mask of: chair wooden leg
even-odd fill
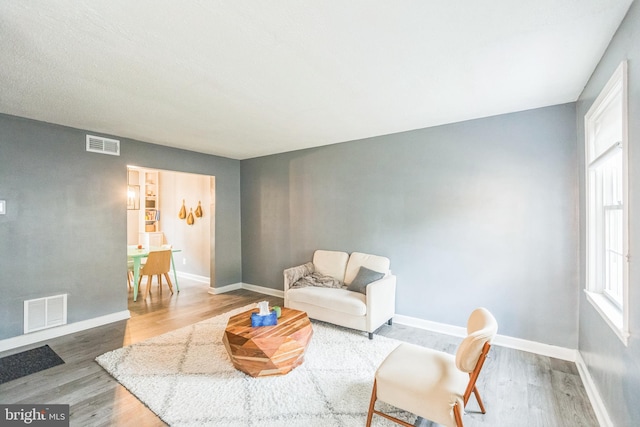
[[[475,396],[481,410],[481,413],[485,414],[486,412],[486,411],[481,398],[478,390],[476,386],[474,384],[473,392]]]
[[[142,275],[139,276],[138,287],[138,291],[140,296],[144,298],[142,299],[146,298],[146,291],[143,295],[142,291],[142,287],[141,286],[142,280],[144,276]]]
[[[147,284],[145,294],[145,299],[150,296],[151,292],[150,293],[153,277],[152,275],[148,275],[147,278]]]
[[[460,406],[457,402],[454,406],[454,415],[457,427],[463,427],[462,415]]]
[[[376,394],[377,387],[375,379],[374,382],[372,392],[369,409],[366,423],[366,427],[370,427],[372,419],[375,404],[377,397],[377,392]]]
[[[370,404],[367,418],[366,427],[370,427],[372,419],[374,413],[396,423],[401,425],[405,427],[414,427],[414,425],[384,413],[380,411],[375,410],[375,403],[377,399],[377,385],[375,379],[374,382]]]
[[[170,289],[171,294],[173,294],[173,286],[170,277],[168,273],[164,273],[164,275],[167,281],[169,289]]]
[[[159,274],[157,275],[158,283],[159,293],[162,294],[162,283],[161,274]]]

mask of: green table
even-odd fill
[[[151,247],[139,249],[134,245],[129,245],[127,248],[127,254],[128,258],[132,259],[134,264],[134,295],[133,300],[136,301],[139,289],[140,268],[142,259],[148,257],[149,253],[153,251],[171,250],[171,263],[173,271],[175,284],[177,292],[179,292],[179,288],[173,255],[176,252],[181,252],[181,249],[177,249],[165,247]]]

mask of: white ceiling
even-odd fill
[[[230,0],[226,1],[130,0],[4,0],[0,2],[0,112],[88,130],[238,159],[242,159],[575,101],[633,0],[391,0],[278,0]]]

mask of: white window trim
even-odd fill
[[[589,261],[591,257],[588,236],[586,240],[586,287],[585,292],[588,300],[611,328],[626,347],[630,336],[629,325],[629,231],[628,163],[628,108],[627,61],[623,61],[618,67],[585,116],[585,190],[586,212],[586,232],[589,232],[590,193],[589,188],[589,148],[593,135],[590,124],[602,111],[608,104],[617,89],[621,86],[622,94],[622,139],[621,143],[623,152],[623,249],[626,261],[623,267],[623,307],[619,307],[600,291],[594,283],[594,279],[589,268]]]

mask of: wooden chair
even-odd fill
[[[169,274],[171,267],[171,250],[161,250],[159,251],[154,251],[150,252],[146,263],[141,268],[139,282],[138,284],[139,288],[142,281],[143,276],[147,276],[147,286],[145,292],[144,298],[149,296],[154,274],[158,277],[158,284],[161,293],[162,291],[162,274],[166,279],[171,292],[173,295],[173,286]]]
[[[476,382],[497,331],[498,325],[492,314],[484,308],[479,308],[473,311],[467,322],[467,336],[462,342],[454,355],[410,344],[403,343],[388,355],[376,371],[366,426],[369,427],[374,413],[407,427],[413,427],[413,425],[375,409],[375,402],[379,400],[442,425],[452,427],[463,427],[462,414],[472,392],[476,397],[482,413],[486,412],[476,385]]]

